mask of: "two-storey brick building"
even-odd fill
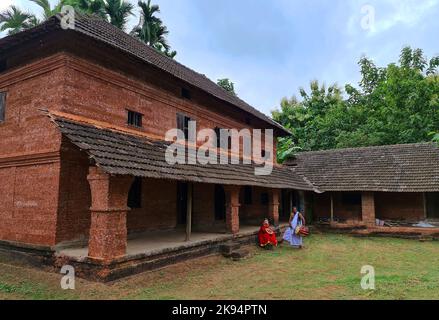
[[[189,119],[197,122],[198,129],[273,129],[275,137],[289,135],[287,130],[238,98],[228,93],[205,77],[164,56],[120,30],[97,18],[77,16],[74,29],[62,30],[59,17],[53,17],[38,27],[0,40],[0,90],[2,94],[4,115],[0,123],[0,239],[9,245],[30,250],[56,251],[73,245],[86,247],[84,253],[77,256],[104,266],[127,255],[127,239],[136,234],[166,230],[183,230],[182,236],[196,238],[197,232],[238,235],[243,226],[258,223],[268,216],[276,226],[279,222],[279,204],[280,190],[314,190],[313,185],[292,169],[276,165],[270,176],[255,176],[254,165],[168,165],[165,160],[165,134],[170,129],[183,127]],[[263,150],[273,156],[276,150]]]

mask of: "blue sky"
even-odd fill
[[[162,11],[161,16],[171,33],[169,39],[174,49],[178,51],[177,60],[214,80],[227,77],[234,81],[239,96],[266,114],[278,106],[282,97],[297,95],[299,87],[307,87],[311,80],[317,79],[328,84],[337,83],[341,85],[348,83],[356,84],[359,79],[358,60],[365,54],[381,66],[396,61],[401,48],[406,45],[422,48],[429,57],[439,54],[439,0],[301,0],[224,0],[220,1],[206,0],[156,0]],[[38,9],[27,0],[0,0],[0,10],[12,3],[34,12]],[[374,10],[374,23],[365,29],[362,24],[370,10]],[[136,24],[137,18],[133,17],[131,24]]]

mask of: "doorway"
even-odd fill
[[[425,194],[427,217],[428,219],[439,220],[439,193],[427,193]]]

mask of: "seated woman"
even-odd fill
[[[275,233],[270,227],[270,225],[268,219],[265,219],[259,231],[258,236],[260,246],[265,248],[265,247],[269,248],[278,245],[278,241],[277,241]]]

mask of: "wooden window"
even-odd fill
[[[190,100],[191,98],[191,93],[189,89],[183,88],[182,88],[181,92],[181,96],[182,98]]]
[[[247,205],[251,205],[252,203],[253,194],[252,193],[252,187],[250,186],[246,186],[244,189],[244,204]]]
[[[129,192],[128,199],[128,207],[132,208],[133,209],[142,207],[142,180],[143,179],[136,177],[133,183]]]
[[[193,120],[189,117],[183,114],[177,113],[177,129],[184,131],[185,139],[188,140],[189,126],[189,122]]]
[[[127,110],[127,124],[131,126],[138,127],[138,128],[142,127],[142,119],[143,115],[137,112],[129,110]]]
[[[261,193],[261,205],[268,205],[269,203],[269,197],[268,193]]]
[[[6,121],[5,120],[6,102],[6,93],[4,92],[0,92],[0,122]]]

